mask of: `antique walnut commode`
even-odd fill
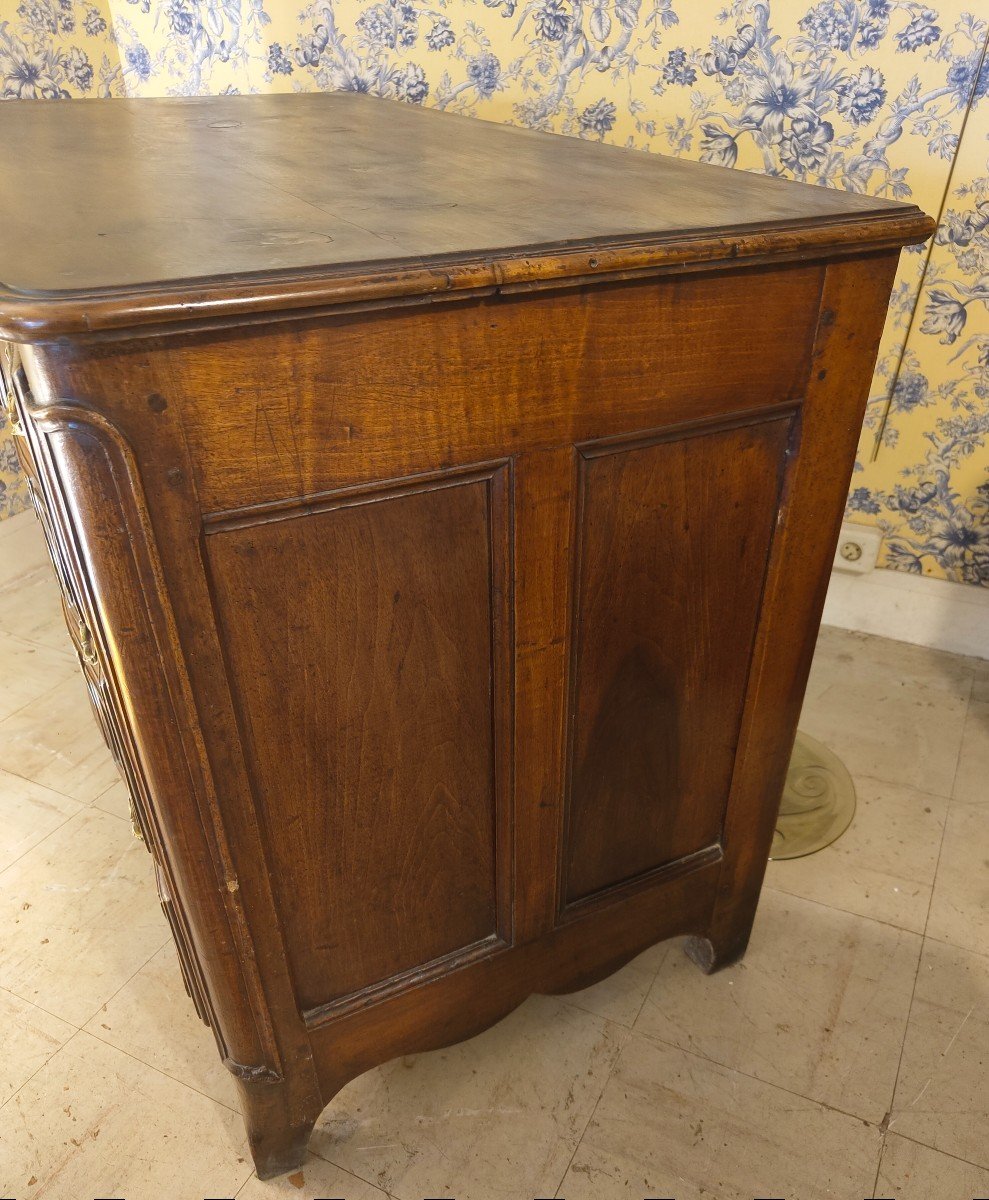
[[[97,716],[132,793],[134,818],[150,850],[189,992],[239,1083],[253,1152],[262,1177],[297,1166],[320,1110],[349,1079],[387,1059],[471,1036],[535,993],[575,990],[605,975],[652,943],[679,933],[705,971],[739,957],[753,920],[898,251],[929,236],[933,223],[914,207],[344,95],[5,104],[0,313],[16,432]]]

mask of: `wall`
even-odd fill
[[[943,211],[888,406],[874,410],[872,423],[879,448],[879,458],[856,475],[849,501],[851,518],[873,517],[887,529],[886,563],[899,568],[989,587],[989,329],[989,101],[973,104],[955,159]]]
[[[18,4],[0,0],[0,95],[5,99],[54,99],[85,96],[124,95],[119,58],[108,0],[81,3],[40,0]],[[29,501],[26,482],[18,468],[17,456],[4,404],[0,403],[0,520],[28,508]],[[0,105],[0,183],[2,187],[3,125]],[[0,278],[3,270],[3,231],[0,227]]]
[[[884,566],[989,585],[989,276],[989,185],[985,177],[989,130],[987,24],[955,0],[929,5],[911,0],[775,0],[768,2],[705,0],[365,0],[300,7],[275,0],[101,0],[103,5],[0,1],[0,82],[5,95],[149,95],[351,88],[452,111],[886,196],[911,199],[944,219],[928,265],[928,249],[905,253],[890,310],[850,500],[852,519],[882,524],[888,535]],[[0,450],[0,510],[20,504],[18,488]]]

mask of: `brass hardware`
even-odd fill
[[[93,668],[98,667],[98,656],[96,651],[95,642],[91,629],[83,619],[78,618],[78,639],[79,653],[85,664]]]
[[[16,398],[12,382],[7,388],[4,397],[4,408],[12,431],[16,434],[22,433],[22,428],[20,419],[16,404]]]
[[[848,771],[832,751],[803,732],[798,731],[789,766],[770,856],[771,860],[791,859],[814,853],[835,841],[849,826],[855,813],[856,797],[854,784]]]
[[[137,809],[129,787],[125,781],[125,786],[127,790],[130,818],[133,836],[143,844],[146,841],[138,818]]]
[[[16,397],[14,389],[14,367],[12,351],[10,346],[8,342],[3,346],[4,364],[3,375],[5,384],[4,407],[13,432],[22,433],[21,424],[16,404]]]

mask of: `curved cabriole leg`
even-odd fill
[[[257,1082],[238,1079],[243,1114],[247,1130],[249,1146],[259,1179],[266,1180],[301,1169],[305,1161],[310,1137],[321,1110],[298,1106],[292,1102],[291,1090],[287,1082]]]

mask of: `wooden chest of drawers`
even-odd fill
[[[0,326],[19,441],[98,719],[130,788],[135,822],[151,852],[190,994],[240,1085],[253,1152],[262,1177],[297,1166],[318,1113],[348,1080],[386,1059],[473,1035],[535,992],[581,988],[660,939],[688,933],[690,955],[707,971],[742,954],[754,915],[897,255],[933,228],[916,208],[425,112],[364,97],[333,95],[4,106],[9,177],[0,205]]]

